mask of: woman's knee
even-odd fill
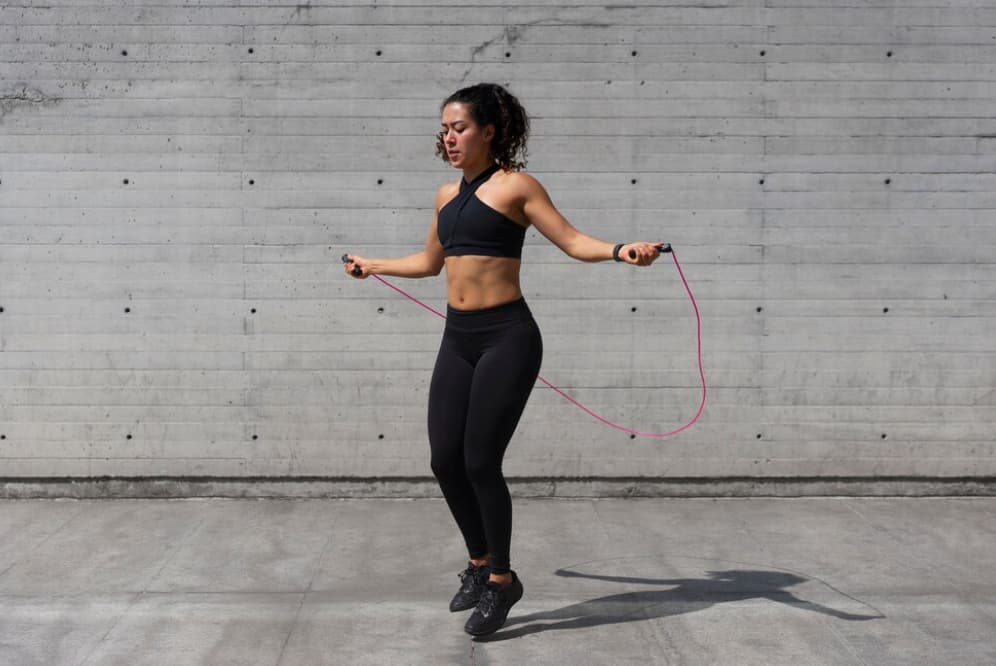
[[[465,474],[463,462],[460,456],[433,453],[430,458],[430,467],[434,475],[441,483]]]
[[[495,483],[503,483],[503,476],[500,462],[485,458],[469,458],[465,461],[464,472],[471,483],[476,487],[485,487]]]

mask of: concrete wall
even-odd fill
[[[0,8],[0,478],[11,482],[72,477],[429,478],[424,418],[427,385],[443,322],[379,284],[345,278],[338,257],[346,251],[378,257],[413,252],[424,243],[436,185],[459,175],[432,155],[440,99],[463,84],[494,80],[509,85],[534,116],[529,168],[576,227],[608,240],[672,241],[701,308],[709,403],[699,424],[671,440],[638,440],[598,424],[548,389],[538,385],[505,462],[509,477],[547,478],[982,479],[996,477],[996,262],[996,8],[990,0],[753,0],[699,3],[574,1],[565,5],[486,4],[433,0],[355,4],[126,2],[91,5],[78,0],[15,1]],[[668,430],[692,417],[699,400],[693,311],[667,256],[650,269],[573,262],[535,232],[528,233],[522,285],[546,338],[543,375],[608,417],[641,430]],[[443,278],[394,281],[439,308],[446,305]]]

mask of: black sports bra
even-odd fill
[[[482,202],[475,194],[478,187],[501,167],[497,164],[493,164],[468,183],[461,178],[459,193],[439,210],[437,218],[437,236],[444,249],[444,256],[477,255],[520,258],[525,236],[525,228]]]

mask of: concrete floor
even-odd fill
[[[282,664],[996,664],[996,498],[754,499],[515,500],[513,564],[525,584],[525,595],[502,630],[485,640],[473,640],[461,630],[468,613],[450,614],[446,608],[466,559],[446,505],[438,500],[13,500],[0,502],[0,665],[67,664]]]

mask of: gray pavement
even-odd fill
[[[9,500],[0,504],[0,664],[267,664],[996,664],[996,498],[633,499],[531,500],[516,498],[513,564],[525,584],[525,595],[502,630],[486,640],[473,640],[461,631],[468,613],[450,614],[446,608],[466,559],[446,505],[438,500]]]

